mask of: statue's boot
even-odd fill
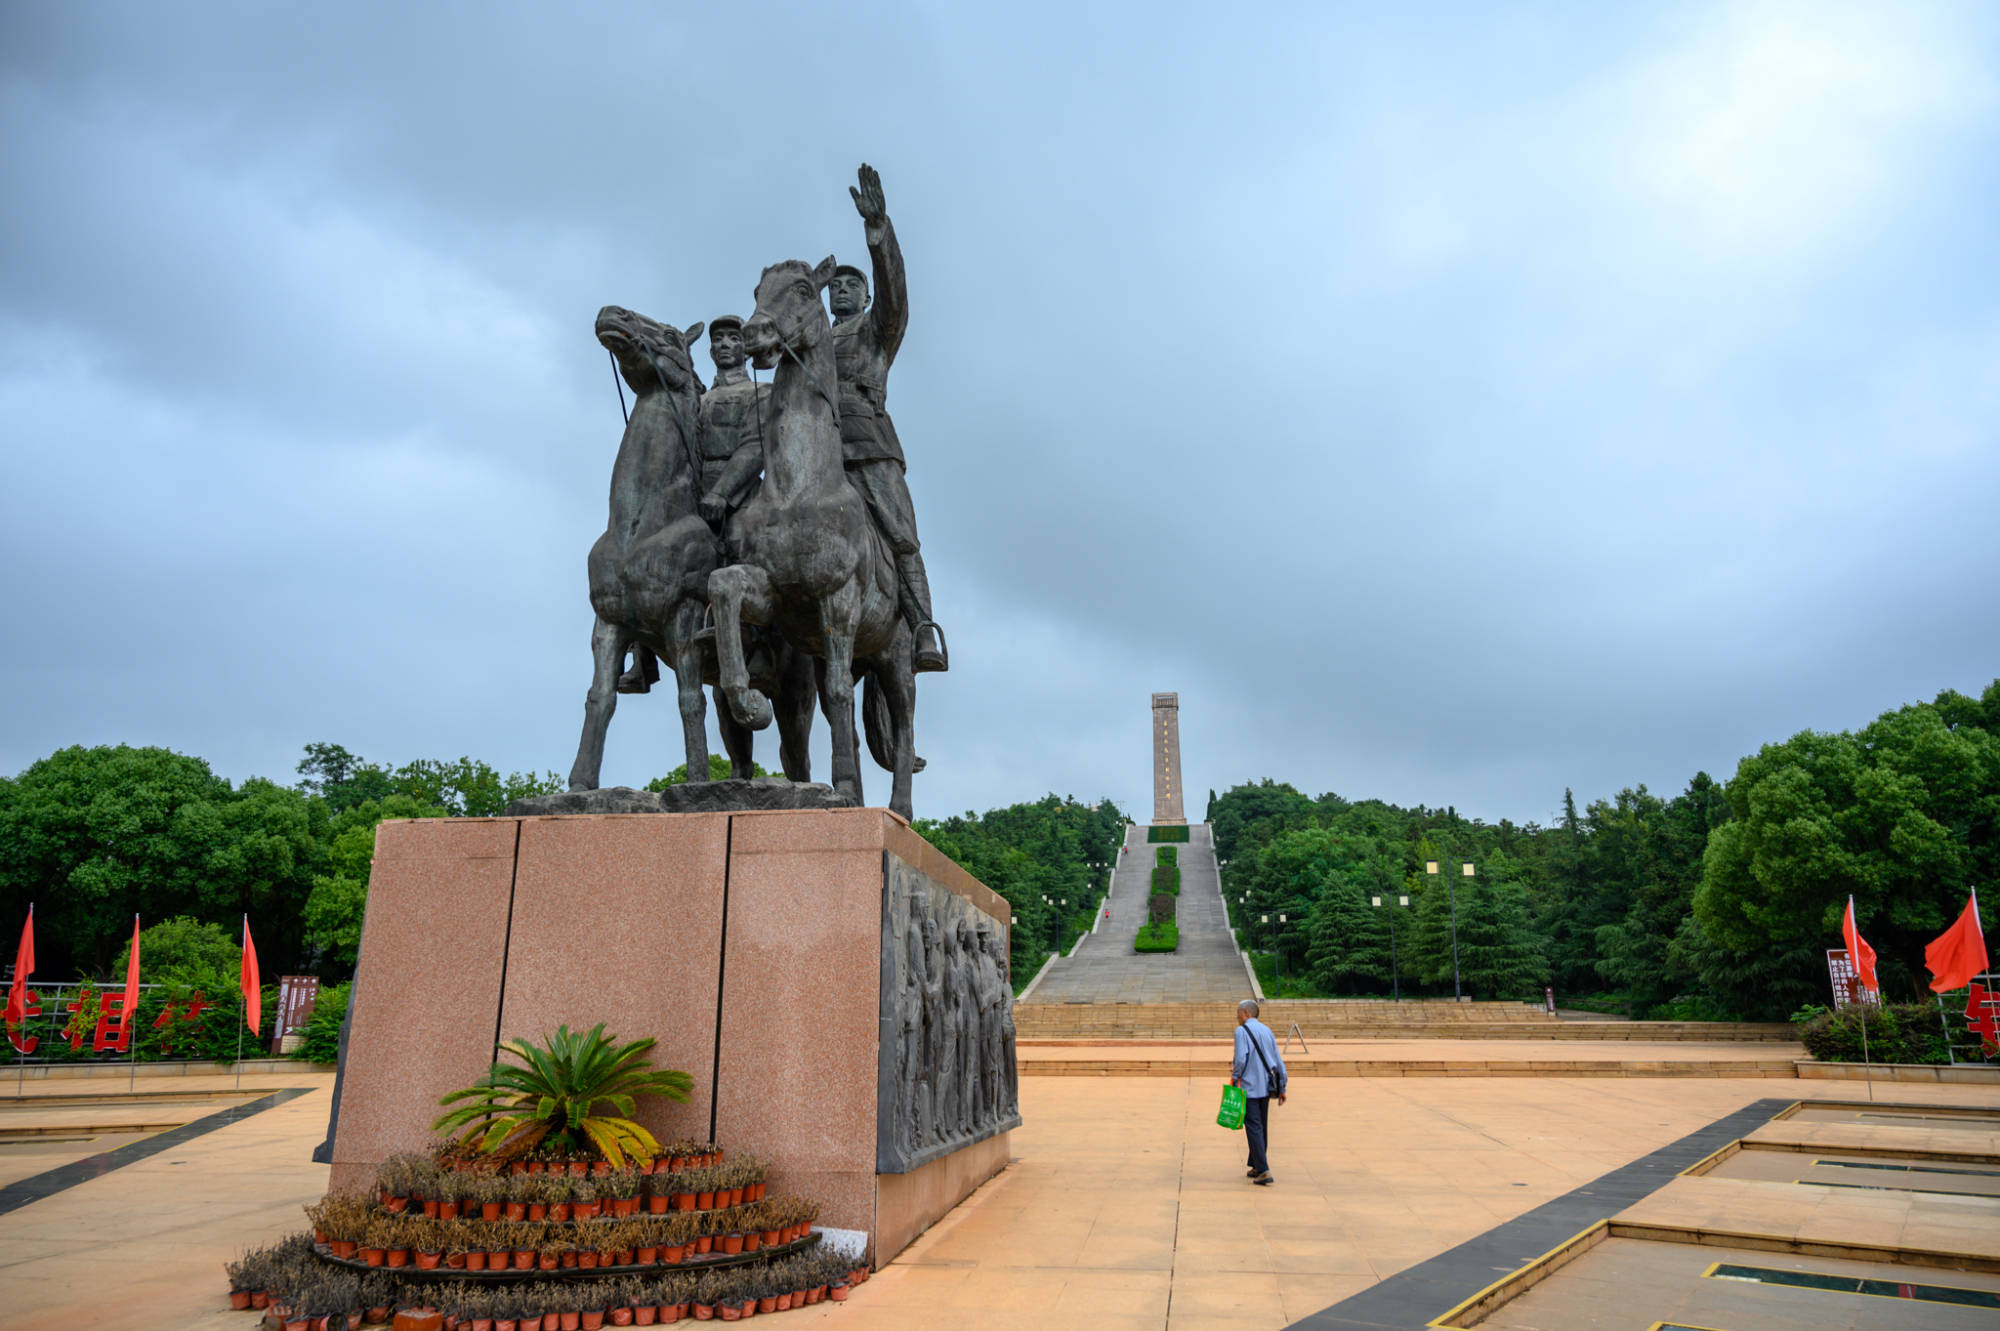
[[[904,615],[913,626],[913,669],[916,674],[948,671],[948,658],[940,647],[932,617],[930,588],[920,550],[897,557],[902,590],[901,598]]]
[[[649,692],[652,684],[660,678],[659,665],[656,657],[649,648],[642,645],[634,647],[632,667],[622,674],[616,683],[616,691],[622,694],[644,694]]]

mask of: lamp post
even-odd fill
[[[1399,894],[1390,909],[1389,919],[1392,937],[1392,982],[1395,1002],[1400,1002],[1399,966],[1397,961],[1396,944],[1395,909],[1409,907],[1409,896]],[[1383,905],[1383,899],[1380,895],[1371,897],[1371,907],[1380,909]]]
[[[1453,953],[1455,1001],[1463,1001],[1458,952],[1458,942],[1456,934],[1455,884],[1450,881],[1448,875],[1448,889]],[[1461,862],[1461,876],[1469,878],[1476,876],[1473,862]],[[1439,866],[1437,860],[1426,861],[1426,874],[1434,877],[1439,873]]]
[[[1282,956],[1278,941],[1280,929],[1275,927],[1269,930],[1268,940],[1273,950],[1274,964],[1274,972],[1278,994],[1282,998]],[[1287,920],[1286,913],[1279,913],[1277,917],[1278,926],[1283,926]],[[1271,918],[1267,913],[1261,915],[1260,920],[1269,927]]]

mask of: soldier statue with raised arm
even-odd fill
[[[874,276],[874,296],[871,303],[868,275],[852,265],[838,265],[828,287],[837,370],[844,463],[851,483],[859,490],[895,555],[901,590],[901,609],[913,629],[913,668],[918,672],[946,670],[947,662],[936,635],[929,587],[905,473],[905,456],[886,406],[886,380],[907,328],[908,304],[903,261],[886,209],[879,174],[865,163],[859,170],[859,186],[849,191],[862,218]]]

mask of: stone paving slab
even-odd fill
[[[1767,1080],[1630,1081],[1562,1078],[1305,1081],[1273,1116],[1274,1188],[1249,1187],[1242,1176],[1243,1137],[1214,1126],[1218,1090],[1212,1079],[1028,1078],[1022,1084],[1024,1127],[1013,1135],[1014,1162],[844,1303],[796,1311],[783,1326],[829,1322],[845,1331],[976,1326],[1004,1331],[1071,1324],[1166,1331],[1208,1326],[1278,1328],[1459,1245],[1780,1089]],[[303,1097],[0,1218],[0,1320],[12,1331],[53,1331],[86,1325],[106,1331],[251,1331],[252,1317],[227,1311],[221,1263],[302,1223],[299,1207],[323,1191],[328,1171],[308,1160],[324,1129],[329,1078],[305,1072],[244,1087],[313,1086]],[[2000,1105],[2000,1093],[1945,1087],[1906,1087],[1898,1098],[1919,1103]],[[1794,1082],[1781,1093],[1852,1099],[1852,1088]]]

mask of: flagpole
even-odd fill
[[[27,1053],[16,1045],[15,1051],[17,1065],[17,1097],[25,1097],[25,1070]],[[24,1012],[20,1025],[20,1039],[23,1044],[28,1038],[28,1023]],[[31,929],[35,903],[29,902],[26,928]],[[12,1035],[10,1031],[10,1045],[12,1042]],[[23,985],[25,991],[25,979]]]
[[[136,1062],[138,1037],[136,1025],[137,992],[130,992],[123,1006],[127,1009],[123,1015],[128,1045],[129,1063],[128,1094],[136,1092]],[[128,974],[137,964],[139,943],[138,934],[139,914],[134,915],[134,936],[132,944],[132,954],[128,961]]]
[[[1872,1067],[1868,1051],[1867,1025],[1870,1013],[1870,1005],[1868,1001],[1869,991],[1865,987],[1861,989],[1861,1031],[1864,1054],[1864,1076],[1867,1083],[1868,1100],[1873,1101]]]
[[[240,1090],[242,1070],[242,1049],[244,1028],[247,1023],[247,998],[239,995],[239,1020],[237,1032],[238,1038],[236,1056],[235,1079],[235,1089]]]

